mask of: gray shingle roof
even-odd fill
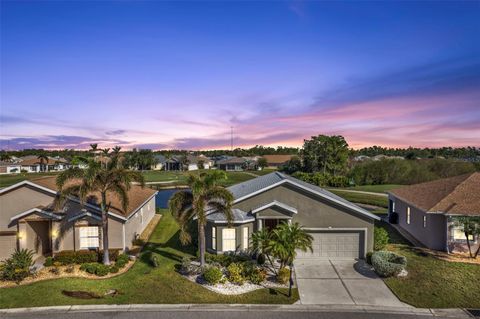
[[[236,201],[237,200],[253,194],[281,182],[291,182],[313,192],[324,196],[325,198],[330,199],[358,212],[373,218],[379,219],[377,216],[350,202],[320,187],[305,182],[288,175],[278,172],[274,172],[269,174],[229,187],[228,189],[233,195]]]
[[[237,223],[246,222],[255,220],[254,216],[251,213],[235,208],[233,210],[232,208],[233,221]],[[216,212],[215,212],[208,215],[207,216],[207,220],[220,223],[225,223],[228,221],[227,220],[224,214]]]

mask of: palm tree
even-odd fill
[[[45,164],[43,163],[46,163],[48,168],[48,163],[49,159],[47,155],[44,153],[41,154],[36,158],[40,160],[40,171],[45,171]]]
[[[79,198],[82,204],[86,202],[87,198],[92,194],[99,193],[101,198],[100,204],[102,219],[103,253],[103,263],[107,265],[110,264],[108,250],[109,246],[108,237],[108,213],[111,206],[109,199],[110,196],[115,196],[119,198],[122,204],[122,209],[126,212],[129,202],[128,192],[132,182],[137,182],[143,187],[145,184],[143,176],[137,172],[130,171],[121,166],[114,156],[104,167],[101,163],[90,159],[87,169],[74,168],[72,167],[58,175],[56,182],[59,189],[59,196],[57,199],[57,208],[61,205],[66,197],[71,196],[75,196]]]
[[[231,210],[233,199],[233,195],[226,189],[217,184],[218,180],[227,178],[225,172],[215,171],[209,173],[193,174],[189,176],[188,181],[191,190],[178,192],[173,195],[169,202],[169,209],[180,227],[180,239],[182,244],[185,245],[191,242],[191,235],[187,232],[188,225],[191,220],[196,219],[198,224],[198,237],[200,256],[200,262],[201,266],[205,266],[205,228],[209,211],[213,211],[221,213],[226,217],[228,223],[230,224],[233,218]]]
[[[480,245],[474,254],[472,251],[471,242],[471,238],[474,238],[476,235],[480,235],[480,217],[470,216],[459,216],[454,219],[454,225],[457,227],[463,228],[464,234],[466,238],[466,241],[469,252],[470,258],[476,258],[480,251]]]
[[[271,235],[271,239],[268,245],[268,251],[272,253],[275,257],[279,258],[281,264],[281,268],[285,267],[288,265],[290,269],[290,274],[289,297],[291,296],[291,291],[293,283],[293,276],[292,272],[293,264],[297,254],[297,249],[305,252],[308,250],[313,251],[312,245],[313,237],[304,231],[298,223],[290,224],[286,223],[282,223],[272,230]]]
[[[117,146],[113,147],[112,151],[115,156],[119,154],[121,149],[121,148],[120,146]]]
[[[11,161],[12,158],[11,155],[5,152],[2,152],[0,156],[0,160],[3,161],[7,162]]]
[[[109,152],[110,152],[110,148],[104,148],[106,149],[102,149],[103,154],[106,156],[108,156]]]
[[[96,143],[92,144],[90,144],[91,150],[90,148],[90,152],[94,153],[96,152],[98,148],[98,144]]]

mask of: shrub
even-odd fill
[[[191,275],[197,275],[201,273],[202,272],[200,266],[199,268],[199,264],[195,264],[189,257],[185,256],[182,259],[180,271],[184,274]]]
[[[65,272],[68,273],[72,273],[74,272],[74,268],[73,266],[69,266],[65,268]]]
[[[222,271],[217,267],[213,266],[205,269],[205,270],[203,273],[203,277],[209,284],[214,285],[220,282],[223,276]]]
[[[25,249],[15,250],[11,257],[5,260],[2,266],[0,274],[0,279],[12,281],[20,282],[32,274],[31,268],[33,265],[33,251]]]
[[[53,265],[54,260],[53,257],[47,257],[45,260],[44,265],[45,267],[49,267]]]
[[[111,274],[112,273],[118,273],[120,269],[118,265],[116,264],[114,265],[112,265],[109,270]]]
[[[153,267],[157,268],[159,265],[158,259],[156,255],[152,254],[150,258],[150,262]]]
[[[379,250],[383,250],[387,245],[389,241],[389,234],[384,228],[376,227],[374,229],[374,250],[378,251]]]
[[[243,285],[245,281],[245,279],[243,275],[243,268],[241,264],[237,263],[232,263],[227,267],[228,275],[228,280],[234,284]]]
[[[102,264],[97,264],[96,270],[95,273],[98,276],[103,276],[107,275],[110,271],[110,266],[109,266]]]
[[[257,263],[260,265],[264,265],[266,261],[266,257],[264,253],[263,255],[262,253],[258,255],[257,258]]]
[[[74,254],[74,263],[79,264],[95,262],[99,259],[98,258],[97,252],[93,251],[83,250],[79,250],[81,251],[76,251]]]
[[[386,251],[378,251],[373,254],[371,258],[372,264],[375,270],[380,276],[385,277],[389,277],[398,275],[406,266],[407,262],[406,257],[398,255],[392,252]]]
[[[109,249],[109,256],[110,262],[115,262],[118,257],[120,253],[121,252],[117,249]],[[104,261],[103,260],[103,250],[100,250],[98,253],[97,261],[100,262]]]
[[[247,278],[248,280],[254,284],[256,284],[258,285],[262,283],[266,280],[266,272],[265,270],[258,267],[255,267],[252,272],[250,272]]]
[[[277,281],[281,284],[287,284],[289,281],[290,275],[290,271],[288,268],[284,267],[280,269],[279,270],[277,276]]]
[[[125,254],[120,254],[117,258],[115,264],[118,268],[122,268],[126,266],[128,264],[129,260],[129,256]]]

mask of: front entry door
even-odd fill
[[[264,222],[265,228],[269,231],[273,230],[279,223],[278,219],[265,219]]]

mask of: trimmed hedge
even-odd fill
[[[223,276],[223,274],[221,270],[217,267],[213,266],[205,269],[204,273],[203,271],[203,276],[204,278],[209,284],[214,285],[220,282]]]
[[[385,277],[389,277],[398,275],[402,270],[406,268],[407,263],[407,259],[403,256],[398,255],[392,252],[386,251],[378,251],[374,252],[371,258],[372,264],[375,270],[380,276]]]
[[[55,254],[54,259],[56,262],[60,262],[62,265],[79,264],[90,263],[101,262],[103,258],[103,251],[98,252],[93,250],[77,250],[79,251],[65,250],[67,251],[62,251]],[[119,255],[119,250],[109,250],[110,261],[115,262]]]

